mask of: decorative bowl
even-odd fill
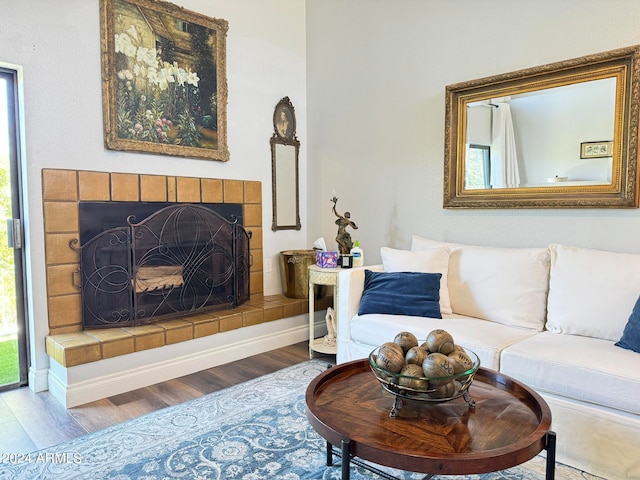
[[[471,409],[476,405],[467,392],[480,365],[480,360],[476,354],[468,349],[464,349],[473,363],[472,367],[462,372],[448,376],[436,377],[425,377],[409,376],[392,372],[381,367],[376,362],[379,346],[369,354],[369,365],[376,378],[385,390],[394,395],[395,399],[390,413],[390,417],[395,417],[398,411],[402,406],[402,399],[431,403],[440,403],[447,402],[462,396]],[[454,386],[449,386],[450,382]]]

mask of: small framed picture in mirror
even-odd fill
[[[582,142],[581,146],[580,159],[612,157],[613,153],[613,141],[601,141],[597,142]]]

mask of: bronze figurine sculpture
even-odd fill
[[[347,227],[351,227],[358,230],[358,226],[350,219],[350,212],[345,212],[343,216],[338,213],[336,207],[338,199],[335,195],[330,201],[334,204],[332,210],[338,219],[334,222],[338,227],[338,232],[336,238],[339,248],[339,254],[349,254],[353,244],[350,234],[346,230]]]

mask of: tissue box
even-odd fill
[[[338,263],[338,252],[316,251],[315,254],[316,261],[316,265],[323,268],[336,268]]]

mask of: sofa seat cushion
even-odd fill
[[[432,330],[440,328],[449,332],[453,337],[456,343],[471,350],[479,356],[482,366],[494,369],[499,369],[500,351],[515,342],[527,338],[536,333],[530,330],[514,328],[488,321],[454,314],[450,315],[443,315],[443,319],[398,315],[376,314],[369,314],[355,317],[351,320],[351,337],[354,342],[366,345],[370,345],[372,349],[388,341],[392,341],[397,333],[404,331],[408,331],[416,335],[421,343]]]
[[[634,352],[616,347],[612,341],[588,337],[543,332],[514,344],[504,350],[500,362],[500,372],[522,381],[542,393],[549,393],[640,415],[640,355]]]

